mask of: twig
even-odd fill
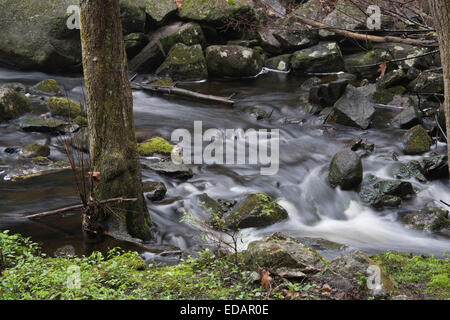
[[[441,50],[434,50],[429,52],[415,56],[402,58],[395,59],[387,61],[385,62],[388,63],[392,63],[404,61],[422,57],[434,54],[439,52]],[[362,68],[373,67],[377,66],[381,64],[381,62],[379,63],[372,64],[357,66],[354,67],[356,68]]]
[[[449,206],[450,208],[450,204],[449,204],[442,200],[439,201],[441,202],[447,206]]]

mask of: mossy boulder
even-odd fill
[[[255,12],[253,6],[253,2],[250,0],[232,0],[234,1],[226,0],[185,0],[178,14],[183,19],[194,20],[208,23],[217,24],[223,23],[225,19],[232,17],[233,18],[240,18],[255,19]]]
[[[46,94],[49,95],[57,95],[61,93],[61,89],[56,80],[52,79],[47,79],[40,82],[32,88],[40,93]]]
[[[344,70],[344,61],[339,47],[336,42],[320,42],[320,43],[312,47],[294,52],[291,59],[291,64],[294,72],[303,74],[310,73],[315,73],[336,72]]]
[[[190,80],[199,80],[206,79],[208,76],[207,63],[200,45],[187,46],[181,43],[177,43],[169,52],[167,57],[161,66],[156,70],[155,74],[159,76],[168,76],[177,81]]]
[[[74,119],[75,124],[76,124],[81,127],[86,127],[88,126],[88,122],[87,118],[82,116],[79,116]]]
[[[154,154],[158,154],[169,155],[172,151],[174,147],[173,145],[168,142],[168,141],[161,137],[156,137],[139,144],[138,147],[138,153],[142,156],[153,156]]]
[[[283,54],[285,55],[281,55],[273,57],[269,59],[265,60],[264,66],[267,68],[279,71],[281,71],[285,72],[290,70],[291,66],[290,60],[291,58],[291,54]]]
[[[120,0],[120,11],[122,26],[123,35],[127,35],[131,33],[144,33],[146,30],[146,18],[145,4],[146,0]]]
[[[359,156],[354,152],[348,149],[339,152],[333,157],[330,163],[329,169],[328,180],[332,187],[340,186],[344,190],[352,189],[360,185],[362,181],[363,177],[363,171],[362,162]]]
[[[0,89],[0,121],[6,121],[10,120],[15,119],[31,111],[32,107],[31,102],[27,97],[13,89],[9,88]]]
[[[230,214],[225,217],[227,226],[232,229],[240,229],[254,227],[265,227],[281,221],[288,218],[288,214],[286,210],[272,199],[270,195],[263,193],[256,193],[249,196],[244,200],[237,204],[235,209]]]
[[[143,191],[147,199],[151,201],[158,201],[163,200],[167,192],[167,188],[163,182],[146,182],[144,183],[143,184]]]
[[[258,52],[251,48],[234,45],[226,45],[224,46],[216,45],[214,46],[209,46],[206,50],[206,56],[208,71],[211,76],[226,77],[242,77],[255,76],[261,71],[263,64],[263,58]]]
[[[252,242],[248,245],[247,250],[243,252],[245,264],[251,268],[261,267],[267,268],[273,273],[277,274],[279,270],[295,270],[303,273],[305,276],[314,274],[323,271],[326,267],[328,261],[322,257],[319,253],[295,239],[284,234],[278,232],[265,237],[260,240]]]
[[[75,101],[68,98],[62,97],[52,97],[48,100],[47,104],[53,116],[60,116],[68,118],[69,117],[73,119],[77,118],[77,117],[82,115],[82,108],[81,104]]]
[[[425,129],[420,125],[416,125],[405,133],[403,137],[404,150],[405,154],[413,155],[417,154],[421,154],[430,151],[432,140]]]
[[[48,145],[36,144],[35,142],[34,144],[30,144],[26,146],[22,149],[22,156],[27,158],[44,157],[48,157],[50,154],[50,149]]]
[[[147,15],[153,23],[159,24],[163,23],[166,19],[166,18],[177,11],[177,7],[174,0],[146,0],[146,11]]]

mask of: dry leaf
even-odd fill
[[[300,293],[295,291],[291,291],[286,289],[282,289],[283,292],[285,296],[285,299],[294,299],[299,297],[300,295]]]
[[[270,272],[265,269],[260,269],[260,277],[261,285],[265,286],[269,291],[271,284],[271,283],[273,280],[271,276],[270,278]]]
[[[331,290],[331,289],[330,285],[326,284],[323,285],[321,290],[326,292],[330,292]]]
[[[93,179],[94,182],[99,183],[101,182],[100,178],[101,174],[100,172],[88,172],[89,176]]]
[[[179,10],[180,8],[181,10],[184,0],[174,0],[175,3]]]
[[[380,63],[380,68],[379,66],[378,72],[380,72],[380,76],[377,78],[379,79],[383,78],[385,74],[387,66],[387,61],[384,61]]]

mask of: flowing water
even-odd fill
[[[391,171],[399,162],[393,159],[392,152],[397,153],[400,162],[416,158],[402,155],[401,137],[405,130],[394,129],[388,122],[398,110],[390,108],[379,110],[372,128],[365,131],[338,125],[323,125],[319,119],[302,111],[298,101],[304,94],[299,88],[303,80],[289,74],[269,72],[255,78],[229,81],[212,81],[182,85],[192,90],[226,97],[232,95],[237,102],[233,107],[149,94],[141,91],[134,91],[134,109],[137,135],[149,137],[159,135],[169,139],[173,130],[183,128],[193,131],[193,121],[202,120],[204,130],[211,128],[226,129],[280,129],[280,168],[275,176],[261,176],[259,167],[252,165],[193,165],[194,177],[184,182],[160,176],[148,169],[143,170],[143,181],[163,181],[169,189],[165,200],[158,203],[146,202],[158,229],[157,238],[158,244],[188,249],[195,245],[199,231],[187,224],[180,222],[185,208],[197,208],[198,196],[206,191],[211,198],[237,200],[251,192],[265,192],[271,194],[289,212],[289,218],[283,222],[261,229],[246,229],[245,243],[276,231],[286,232],[295,237],[310,237],[330,240],[373,253],[387,250],[439,255],[450,248],[450,239],[406,229],[398,220],[398,213],[419,209],[428,204],[441,207],[439,200],[448,200],[450,188],[448,180],[438,180],[424,184],[411,180],[418,195],[403,203],[401,209],[374,210],[362,205],[357,192],[332,189],[326,182],[329,163],[333,155],[356,137],[366,138],[376,146],[374,152],[363,158],[364,174],[371,173],[381,178],[392,179]],[[65,244],[72,244],[80,255],[86,251],[80,233],[80,219],[77,213],[31,221],[1,218],[7,216],[20,216],[62,207],[78,202],[70,170],[13,183],[0,178],[0,228],[22,233],[44,243],[44,249],[50,252]],[[10,155],[3,152],[6,147],[19,147],[35,141],[44,142],[49,138],[45,134],[20,132],[19,120],[0,124],[0,162],[7,166],[18,165],[17,155]],[[20,72],[0,68],[0,83],[21,82],[30,86],[46,78],[55,78],[65,89],[69,97],[81,101],[83,93],[81,78],[52,76],[40,73]],[[260,107],[271,113],[270,119],[259,121],[249,116],[248,111],[252,107]],[[53,158],[64,160],[64,155],[55,138],[51,138],[50,144]],[[32,97],[36,115],[46,113],[45,107],[38,97]],[[447,146],[439,143],[432,151],[445,152]],[[290,123],[286,119],[305,119]],[[119,244],[108,241],[107,246]]]

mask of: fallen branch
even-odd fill
[[[171,86],[160,86],[137,84],[132,84],[133,89],[139,89],[157,93],[170,94],[198,99],[204,101],[214,102],[228,105],[232,105],[236,102],[227,98],[212,95],[208,95],[199,93],[185,89],[178,88]]]
[[[432,40],[423,40],[407,38],[403,38],[392,36],[376,36],[372,35],[362,34],[355,32],[347,31],[340,28],[333,27],[333,26],[316,21],[305,17],[300,15],[293,15],[301,22],[321,29],[325,29],[341,35],[356,39],[370,41],[380,43],[388,43],[386,42],[401,43],[411,45],[428,47],[429,46],[438,46],[437,42]]]
[[[77,204],[79,205],[75,205],[63,208],[45,212],[18,217],[12,217],[10,218],[25,219],[31,219],[54,215],[71,211],[79,209],[81,209],[85,206],[82,204]],[[111,199],[103,200],[98,202],[100,205],[115,202],[134,202],[138,200],[137,198],[132,198],[128,199],[124,198],[113,198]]]

